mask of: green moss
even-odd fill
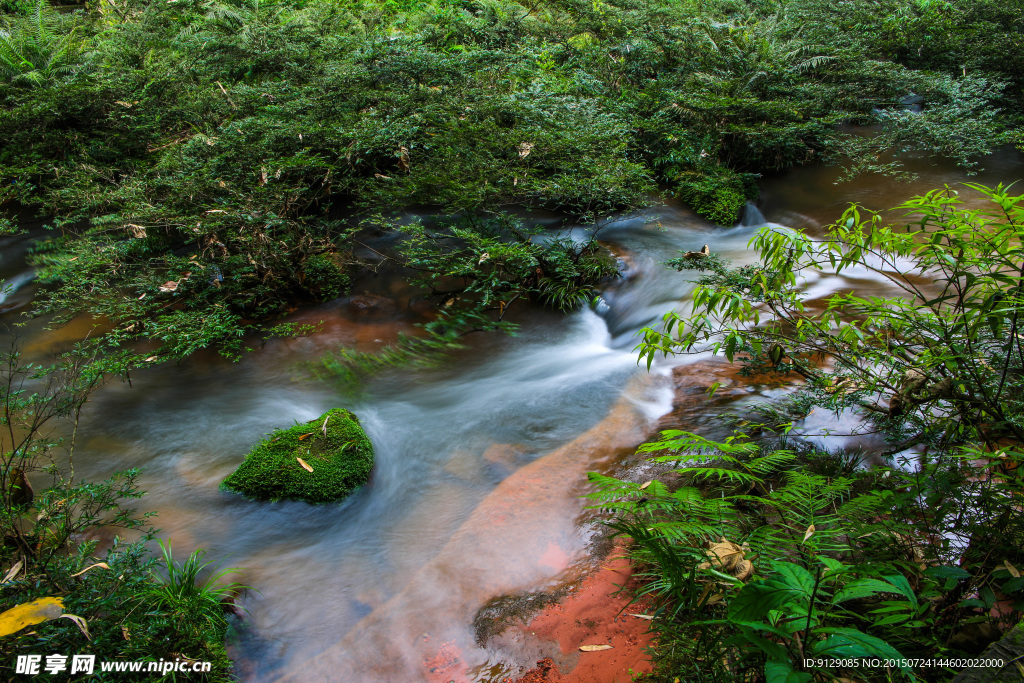
[[[334,409],[313,420],[282,430],[278,430],[262,441],[248,454],[238,469],[223,482],[222,488],[262,500],[295,499],[316,503],[339,501],[351,494],[368,480],[374,461],[373,447],[355,415],[344,409]],[[310,473],[297,461],[299,457],[314,470]]]
[[[751,174],[741,174],[723,168],[706,171],[689,171],[681,173],[678,180],[677,196],[692,207],[696,213],[720,225],[727,226],[734,225],[740,218],[747,200],[756,197],[756,185],[751,193],[751,182],[745,177]]]

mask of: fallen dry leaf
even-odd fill
[[[650,486],[653,482],[653,480],[649,480],[641,485],[639,488],[641,489],[639,490],[643,490]]]
[[[641,614],[629,614],[629,617],[630,616],[641,619],[648,620],[652,620],[655,618],[651,615]]]
[[[121,628],[123,636],[126,641],[130,641],[130,637],[128,629],[126,626],[122,625]]]
[[[71,575],[72,577],[76,577],[85,573],[95,568],[104,568],[109,570],[110,568],[108,564],[103,562],[93,564],[77,573]]]
[[[86,620],[80,616],[69,614],[62,614],[59,618],[67,618],[76,624],[89,641],[91,637],[89,633]]]
[[[178,287],[179,282],[175,281],[168,281],[159,287],[159,291],[164,292],[174,292]]]
[[[601,651],[605,650],[612,649],[612,645],[602,644],[600,645],[583,645],[579,647],[579,650],[584,652]]]
[[[6,583],[15,577],[23,565],[23,561],[20,560],[13,565],[13,566],[5,576],[1,582],[0,580],[0,584],[4,584]]]
[[[325,419],[321,428],[322,433],[326,436],[327,432],[326,429],[330,415],[328,415]]]
[[[158,360],[158,356],[151,356],[146,358],[144,362],[153,362]]]
[[[298,436],[298,440],[304,440],[310,437],[312,433],[305,433]]]
[[[311,473],[314,471],[312,467],[305,461],[301,458],[296,458],[299,464],[306,470]]]
[[[808,526],[805,532],[801,545],[804,543],[815,533],[816,529],[814,523]]]
[[[44,597],[22,604],[0,613],[0,638],[14,633],[25,627],[58,618],[63,614],[62,598]]]

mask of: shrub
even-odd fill
[[[59,607],[42,622],[6,631],[0,642],[0,677],[13,679],[13,666],[18,655],[93,654],[98,662],[198,660],[212,662],[211,672],[179,674],[186,681],[231,681],[232,666],[224,645],[230,625],[219,598],[236,593],[240,585],[212,586],[225,572],[195,584],[203,551],[196,551],[181,571],[171,558],[168,544],[164,556],[170,581],[156,580],[157,561],[146,548],[157,532],[144,521],[153,513],[138,514],[128,504],[144,495],[137,485],[140,469],[116,473],[100,483],[74,480],[74,425],[88,396],[110,374],[118,371],[115,363],[73,354],[48,367],[22,363],[17,345],[0,357],[0,404],[5,405],[0,426],[17,438],[0,453],[0,572],[0,624],[13,627],[3,612],[42,598]],[[132,529],[142,537],[129,544],[116,535],[110,547],[100,553],[97,542],[79,540],[99,529]],[[71,437],[64,445],[47,437],[55,423],[69,420]],[[124,680],[119,675],[100,672],[98,665],[93,677],[99,681]]]
[[[332,299],[340,296],[347,292],[350,284],[350,279],[329,254],[317,254],[307,259],[303,267],[304,280],[303,285],[309,290],[323,299]]]
[[[751,190],[752,183],[746,182],[744,175],[722,169],[716,169],[712,172],[689,171],[681,173],[678,182],[677,196],[688,204],[700,215],[720,225],[732,226],[740,219],[747,200],[756,197],[756,186]]]
[[[315,504],[342,500],[368,481],[374,462],[373,447],[354,414],[344,409],[334,409],[311,421],[275,432],[258,444],[246,457],[242,464],[223,483],[223,488],[262,500],[297,499]]]
[[[985,644],[976,634],[995,634],[1016,623],[1024,612],[1024,585],[1019,538],[1024,528],[1024,513],[1007,500],[1021,485],[1020,477],[978,476],[976,450],[916,472],[885,466],[850,471],[842,454],[795,450],[780,442],[757,444],[740,435],[717,444],[690,433],[674,431],[641,448],[663,462],[690,461],[671,475],[680,486],[671,488],[657,480],[644,486],[591,473],[600,505],[617,513],[611,527],[633,539],[630,553],[645,583],[638,593],[654,600],[653,628],[659,637],[652,680],[721,683],[766,679],[807,683],[840,677],[881,683],[920,676],[925,680],[949,680],[952,671],[946,666],[910,666],[912,660],[977,655]],[[830,663],[828,658],[852,660],[864,658],[909,659],[891,670]],[[826,469],[845,473],[839,477],[808,472],[814,463],[821,470],[823,461],[833,461]],[[1021,453],[1012,453],[1012,462],[1020,463]]]

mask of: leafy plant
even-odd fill
[[[84,64],[76,17],[64,18],[46,0],[36,0],[30,12],[21,20],[14,23],[15,29],[0,29],[0,76],[15,84],[36,87],[50,84],[59,79],[76,73]]]
[[[5,540],[0,550],[3,578],[0,588],[0,612],[41,599],[56,605],[57,611],[30,629],[15,630],[0,641],[1,667],[13,669],[17,654],[45,652],[96,654],[99,660],[173,660],[186,655],[213,663],[212,672],[191,676],[191,680],[230,681],[231,664],[223,644],[229,627],[220,598],[242,587],[235,584],[215,587],[212,582],[235,570],[226,570],[196,585],[193,579],[205,567],[199,550],[181,567],[172,563],[169,544],[164,548],[170,581],[154,584],[154,562],[146,546],[157,532],[146,524],[152,513],[138,514],[129,504],[144,494],[138,487],[139,469],[120,472],[99,483],[75,479],[75,438],[82,407],[93,391],[113,376],[123,375],[132,364],[110,353],[98,357],[83,344],[50,367],[25,362],[16,342],[0,362],[0,426],[7,432],[0,465],[0,532]],[[126,530],[139,538],[129,544],[119,535],[101,552],[96,540],[83,540],[99,529]],[[53,436],[59,423],[68,440],[62,442]],[[110,678],[97,671],[98,681]]]
[[[672,488],[657,480],[640,485],[591,473],[598,505],[615,513],[610,527],[632,539],[630,553],[644,582],[635,597],[654,600],[653,627],[659,636],[654,681],[686,676],[686,680],[738,681],[761,675],[771,680],[814,681],[820,675],[886,681],[893,672],[841,666],[825,660],[925,658],[978,650],[967,635],[976,624],[1014,624],[1024,606],[1024,581],[1011,577],[1021,561],[1014,542],[992,538],[985,517],[1000,516],[1003,532],[1015,537],[1024,530],[1024,517],[999,495],[990,497],[985,489],[1009,491],[1018,480],[980,482],[965,468],[952,478],[949,463],[916,472],[885,468],[854,469],[839,477],[808,472],[823,460],[835,460],[842,471],[842,455],[756,444],[739,435],[717,444],[687,432],[670,431],[640,449],[664,463],[690,463],[659,478],[674,482]],[[949,670],[898,666],[907,680],[947,680]],[[989,615],[999,596],[1017,601],[1004,618]],[[993,548],[986,555],[940,539],[967,532],[970,548]]]
[[[248,587],[236,582],[220,583],[221,579],[229,575],[239,573],[238,569],[231,568],[218,570],[208,569],[214,562],[203,562],[206,552],[203,548],[195,550],[182,565],[173,560],[170,541],[159,540],[166,579],[159,574],[153,574],[154,580],[141,599],[148,609],[157,610],[182,624],[192,621],[203,622],[197,629],[197,635],[201,636],[208,632],[215,633],[226,628],[228,624],[223,607],[224,602],[232,599]]]
[[[866,214],[854,206],[818,240],[793,229],[764,227],[750,243],[760,255],[762,263],[733,270],[720,268],[701,282],[693,297],[693,314],[686,318],[670,312],[662,330],[646,329],[640,351],[650,362],[657,353],[687,353],[708,348],[753,368],[804,377],[815,403],[834,409],[850,405],[864,411],[900,440],[898,450],[921,443],[944,448],[978,439],[996,451],[999,438],[1024,439],[1020,393],[1024,364],[1018,333],[1022,325],[1024,274],[1020,268],[1024,230],[1024,198],[1010,194],[1008,188],[967,185],[989,199],[985,209],[964,209],[956,191],[949,188],[914,198],[894,210],[904,212],[909,222],[900,228],[889,226],[879,214]],[[860,296],[856,291],[839,291],[818,308],[807,303],[798,282],[804,273],[826,271],[840,274],[855,269],[864,269],[891,284],[899,294],[893,297]]]

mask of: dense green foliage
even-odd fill
[[[661,461],[692,464],[676,471],[672,489],[656,481],[646,488],[594,475],[603,504],[618,511],[613,527],[635,539],[634,557],[645,565],[659,608],[654,624],[662,639],[655,656],[658,680],[745,681],[763,671],[769,680],[808,682],[827,676],[865,680],[949,680],[954,670],[941,666],[885,670],[810,662],[806,658],[922,658],[973,655],[1021,619],[1024,608],[1024,515],[1019,503],[1024,445],[1022,318],[1024,311],[1024,199],[1001,187],[967,186],[987,199],[984,207],[968,210],[953,189],[934,191],[897,207],[907,222],[897,227],[854,206],[819,239],[794,230],[766,226],[751,241],[761,261],[735,269],[716,256],[685,255],[671,262],[676,268],[702,270],[689,317],[670,312],[662,329],[645,329],[641,354],[714,352],[743,365],[743,372],[789,376],[800,385],[788,399],[760,411],[767,423],[743,422],[750,434],[762,434],[760,444],[742,434],[718,444],[684,432],[669,433],[643,450],[670,452]],[[763,434],[785,432],[814,407],[858,413],[887,443],[876,452],[857,455],[823,453]],[[843,288],[822,301],[808,301],[803,283],[818,274],[866,273],[885,279],[894,296],[867,296]],[[719,556],[728,539],[729,567]],[[731,571],[744,560],[746,572]]]
[[[797,374],[806,381],[805,391],[816,404],[832,409],[855,407],[864,410],[904,448],[921,443],[940,449],[963,443],[984,443],[996,452],[1001,438],[1024,444],[1024,348],[1021,344],[1024,308],[1024,196],[1014,196],[1007,188],[967,185],[989,199],[985,209],[965,209],[957,192],[948,188],[909,200],[895,210],[903,212],[907,223],[900,227],[889,226],[882,216],[853,207],[819,239],[794,230],[766,227],[751,241],[761,258],[759,263],[732,270],[719,260],[675,260],[676,266],[710,269],[693,296],[693,314],[685,319],[674,312],[666,316],[664,330],[646,329],[642,348],[649,361],[658,353],[699,351],[708,346],[731,360],[741,357],[750,368]],[[894,287],[897,297],[863,296],[854,290],[836,292],[821,306],[807,303],[800,278],[820,272],[842,273],[859,271],[875,274]]]
[[[162,342],[157,357],[181,356],[212,344],[231,356],[242,350],[241,334],[296,300],[335,297],[358,264],[351,257],[355,229],[339,216],[425,204],[468,215],[496,214],[516,205],[560,209],[588,220],[655,202],[659,190],[680,196],[717,222],[733,223],[758,174],[816,160],[846,160],[852,169],[892,167],[885,150],[929,149],[964,161],[1002,141],[1015,122],[1000,111],[1019,111],[1019,16],[1005,3],[854,0],[843,2],[698,2],[443,0],[424,2],[253,0],[155,2],[131,0],[58,17],[46,4],[11,4],[0,39],[0,135],[0,201],[16,200],[57,216],[60,234],[35,254],[46,289],[37,309],[65,318],[83,312],[104,316],[112,325],[111,344],[144,337]],[[842,127],[847,122],[882,124],[868,138]],[[911,111],[910,97],[920,97],[922,112]]]
[[[0,459],[0,538],[0,612],[39,598],[61,598],[63,616],[0,638],[0,668],[12,677],[16,655],[78,654],[96,655],[95,680],[124,680],[116,674],[100,672],[98,662],[177,661],[188,658],[213,664],[210,673],[183,675],[186,680],[231,681],[232,666],[224,647],[229,624],[221,599],[233,596],[242,586],[213,584],[228,572],[207,575],[198,550],[179,568],[166,545],[162,564],[148,553],[147,544],[157,533],[129,505],[144,494],[137,487],[139,469],[118,473],[103,482],[77,481],[74,476],[74,428],[85,400],[111,366],[67,357],[54,367],[41,367],[23,363],[16,347],[4,356],[0,368],[0,425],[5,433],[4,450]],[[97,540],[85,540],[102,529],[133,532],[139,539],[129,544],[117,535],[101,549]],[[62,443],[46,437],[59,421],[70,421],[70,441]],[[33,492],[28,476],[37,483],[49,479],[47,487]]]
[[[354,414],[343,409],[332,409],[314,420],[275,432],[255,446],[236,471],[223,482],[223,488],[263,500],[294,499],[315,503],[335,502],[345,498],[367,482],[373,467],[373,447]]]
[[[662,439],[641,448],[663,462],[690,464],[673,472],[671,488],[656,480],[645,487],[592,474],[602,506],[617,512],[612,527],[634,539],[631,553],[647,580],[641,592],[655,601],[653,626],[660,639],[654,654],[654,681],[714,682],[762,680],[800,683],[844,677],[861,681],[950,680],[951,667],[839,665],[826,660],[962,658],[979,654],[985,645],[1024,614],[1024,579],[1017,568],[1024,564],[1024,513],[1006,500],[1024,484],[1019,475],[995,477],[995,466],[979,472],[976,450],[914,471],[892,466],[861,467],[860,458],[777,441],[757,444],[740,435],[719,444],[685,432],[663,432]],[[1000,617],[991,616],[998,602]]]

